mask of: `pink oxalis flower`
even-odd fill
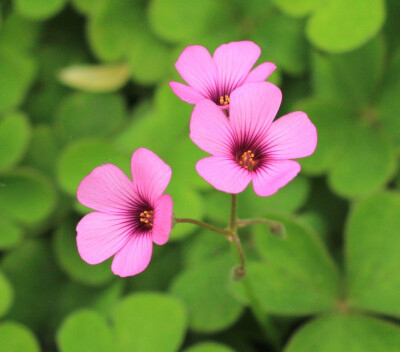
[[[184,101],[192,104],[196,104],[205,99],[212,101],[222,108],[226,108],[229,104],[231,95],[236,88],[251,82],[258,82],[265,81],[276,68],[275,64],[268,62],[263,63],[250,71],[258,59],[261,53],[261,49],[255,43],[248,41],[242,41],[240,42],[233,42],[219,46],[215,51],[212,58],[210,54],[203,46],[195,45],[185,48],[175,65],[177,70],[189,86],[176,82],[170,82],[170,86],[175,94]]]
[[[77,244],[79,253],[83,260],[90,264],[97,264],[104,261],[113,255],[112,270],[115,274],[124,277],[140,273],[147,267],[151,259],[153,242],[159,245],[165,244],[168,240],[171,229],[173,204],[171,196],[163,193],[169,183],[171,176],[171,168],[152,152],[144,148],[140,148],[133,153],[131,161],[132,182],[119,168],[111,164],[107,164],[97,167],[87,176],[83,179],[78,188],[77,197],[82,204],[95,210],[82,218],[77,227]]]
[[[259,82],[245,85],[235,90],[231,95],[229,114],[229,119],[219,107],[209,100],[205,100],[196,105],[192,114],[190,126],[190,137],[200,148],[213,155],[200,160],[196,165],[197,173],[218,190],[234,194],[242,192],[252,180],[255,193],[260,196],[270,196],[276,192],[294,178],[300,170],[299,163],[290,159],[306,157],[314,152],[317,142],[317,133],[315,127],[304,112],[294,112],[284,116],[273,122],[281,104],[282,96],[280,89],[269,82]]]

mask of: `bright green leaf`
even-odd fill
[[[234,350],[227,346],[219,343],[213,342],[202,342],[194,345],[184,350],[183,352],[234,352]]]
[[[34,79],[36,67],[32,59],[26,54],[22,54],[16,51],[5,48],[0,48],[0,111],[17,106],[23,101],[28,90]]]
[[[350,128],[344,131],[346,133],[346,137],[340,145],[340,149],[336,155],[336,161],[328,180],[330,186],[339,195],[350,198],[366,195],[376,191],[384,187],[389,181],[394,174],[397,162],[393,146],[379,131],[363,124],[363,121],[353,121]]]
[[[13,300],[13,291],[12,286],[11,286],[9,281],[4,274],[0,271],[0,317],[4,316],[10,308]],[[0,340],[1,342],[1,337]]]
[[[53,16],[59,12],[64,6],[67,0],[14,0],[15,6],[18,13],[25,17],[36,20],[43,20]]]
[[[0,171],[11,167],[18,163],[25,153],[30,137],[30,126],[27,117],[21,113],[10,113],[0,119],[0,138],[1,142],[0,155]]]
[[[95,311],[87,310],[80,310],[69,315],[63,322],[57,333],[57,344],[61,352],[108,352],[113,350],[113,337],[109,326],[105,318]]]
[[[238,320],[244,308],[230,295],[228,289],[231,268],[235,265],[232,260],[227,260],[227,256],[217,258],[200,263],[194,267],[190,267],[183,271],[172,283],[170,290],[171,293],[182,300],[186,304],[189,314],[189,325],[192,330],[199,332],[208,333],[220,331],[226,329]]]
[[[18,323],[9,321],[5,321],[0,324],[0,345],[3,350],[9,352],[40,352],[39,344],[35,336],[29,329],[22,325]]]
[[[186,313],[180,301],[166,295],[148,292],[144,294],[136,294],[128,296],[121,300],[114,311],[112,316],[115,328],[116,342],[116,350],[122,352],[173,352],[178,350],[183,341],[185,335],[186,325]]]
[[[20,243],[22,239],[23,235],[22,231],[19,227],[8,220],[4,218],[0,217],[0,250],[7,250],[11,249]]]
[[[193,2],[182,0],[155,0],[151,2],[148,13],[150,24],[157,35],[166,40],[173,42],[189,40],[199,36],[209,31],[213,31],[212,27],[219,21],[223,20],[226,13],[224,10],[224,4],[220,2],[211,0],[200,0]]]
[[[384,0],[354,0],[350,2],[346,0],[328,0],[323,3],[313,14],[308,22],[306,31],[308,39],[316,46],[320,49],[331,52],[344,52],[356,49],[364,44],[380,30],[385,20],[385,5]]]
[[[267,218],[280,221],[285,227],[287,235],[284,239],[271,235],[266,225],[256,225],[255,230],[255,246],[262,258],[262,262],[248,263],[248,277],[261,304],[265,311],[281,315],[305,315],[328,311],[334,307],[335,301],[339,296],[339,273],[333,261],[320,240],[312,231],[293,219],[271,216]],[[240,289],[241,284],[237,282],[236,286]]]
[[[57,197],[53,184],[43,174],[36,170],[30,169],[19,169],[0,177],[0,211],[2,215],[21,223],[29,224],[44,220],[53,211],[56,204]]]
[[[400,258],[398,254],[400,250],[400,238],[397,233],[400,225],[400,194],[386,192],[371,196],[359,202],[352,210],[346,229],[346,255],[347,263],[349,304],[365,309],[388,315],[400,316],[400,279],[397,273],[400,263]]]
[[[283,12],[289,15],[296,17],[302,17],[306,15],[319,7],[323,2],[322,0],[304,0],[300,1],[296,0],[272,0],[275,5]]]
[[[291,339],[283,352],[337,352],[341,351],[352,352],[375,352],[379,351],[392,352],[396,352],[400,350],[400,330],[398,326],[383,321],[379,319],[372,318],[365,316],[348,314],[350,315],[328,315],[314,320],[299,329]]]

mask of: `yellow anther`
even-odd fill
[[[153,210],[147,211],[147,210],[140,213],[140,219],[139,219],[141,223],[145,224],[151,227],[153,226],[154,215],[154,211]]]
[[[230,103],[230,99],[229,95],[226,94],[219,97],[219,105],[224,106],[228,105]]]
[[[258,161],[254,160],[255,154],[249,149],[243,153],[238,161],[238,164],[248,170],[251,171],[256,167]]]

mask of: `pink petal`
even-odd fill
[[[77,191],[77,197],[80,203],[88,207],[99,211],[103,211],[109,213],[117,213],[126,212],[130,205],[137,197],[132,181],[117,167],[111,164],[106,164],[96,168],[87,176],[81,181]]]
[[[169,194],[164,194],[156,200],[154,212],[155,216],[154,221],[154,225],[152,231],[152,238],[153,242],[159,245],[163,245],[168,241],[172,226],[173,207],[173,203],[172,198]]]
[[[230,155],[232,135],[232,130],[226,116],[216,104],[208,100],[204,100],[195,106],[191,117],[190,126],[190,137],[192,140],[198,147],[211,154],[220,155]]]
[[[251,180],[250,172],[241,167],[233,160],[227,157],[215,156],[204,158],[197,162],[196,169],[200,176],[202,177],[214,187],[218,190],[229,193],[237,194],[243,191],[247,186]]]
[[[77,226],[77,243],[78,251],[83,260],[90,264],[97,264],[106,260],[120,250],[127,242],[132,235],[132,229],[129,220],[126,215],[109,214],[98,212],[94,212],[88,214],[81,219]]]
[[[286,115],[273,122],[266,137],[266,140],[268,144],[268,155],[274,159],[288,159],[305,157],[311,155],[315,150],[317,143],[317,132],[315,127],[304,112],[297,111]]]
[[[252,175],[253,187],[256,194],[260,196],[269,196],[277,192],[280,188],[284,186],[290,181],[299,173],[300,169],[300,165],[296,161],[288,160],[272,160],[266,167],[260,168],[253,172]]]
[[[282,94],[279,88],[270,82],[259,82],[246,84],[238,88],[231,94],[230,105],[230,120],[233,128],[238,136],[244,135],[253,137],[265,135],[279,109],[282,98]]]
[[[160,158],[156,154],[149,150],[144,148],[139,148],[133,153],[131,161],[131,170],[133,181],[136,187],[138,195],[139,193],[143,199],[153,204],[158,197],[164,192],[170,181],[172,171],[169,165],[168,165]]]
[[[188,86],[181,83],[175,82],[169,82],[169,84],[174,93],[182,100],[186,102],[191,104],[195,104],[203,100],[207,98],[201,94],[194,88]]]
[[[217,67],[218,75],[218,80],[219,94],[230,94],[233,90],[244,82],[250,71],[261,54],[261,49],[255,43],[248,41],[242,41],[240,42],[233,42],[219,46],[215,51],[213,57]]]
[[[249,74],[246,79],[246,83],[253,82],[265,81],[275,70],[277,68],[275,64],[270,62],[264,62],[253,69]]]
[[[205,96],[210,98],[216,94],[216,88],[217,72],[215,63],[206,48],[198,45],[193,45],[184,49],[175,65],[176,68],[184,80],[192,87]]]
[[[114,274],[124,277],[135,275],[143,271],[148,265],[150,261],[152,253],[152,241],[150,233],[144,233],[142,234],[137,234],[131,237],[129,241],[126,244],[115,256],[112,263],[112,270]]]

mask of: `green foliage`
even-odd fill
[[[331,52],[344,52],[356,49],[373,37],[381,28],[385,19],[385,4],[384,0],[353,0],[350,7],[348,1],[344,0],[331,0],[322,2],[310,19],[307,25],[307,36],[310,41],[319,48]]]
[[[293,219],[278,218],[285,226],[287,237],[282,239],[270,234],[267,225],[258,225],[255,229],[255,246],[263,261],[251,262],[248,266],[248,278],[264,310],[278,315],[307,315],[331,310],[334,306],[335,301],[339,295],[339,279],[338,270],[323,245],[313,232]],[[239,283],[233,287],[245,301],[243,286]]]
[[[65,142],[84,137],[89,137],[93,136],[104,137],[118,130],[124,119],[125,115],[125,107],[122,99],[119,95],[107,94],[74,93],[63,100],[60,104],[55,116],[54,127],[58,141]]]
[[[14,166],[22,157],[28,144],[30,135],[30,128],[28,120],[24,114],[18,113],[12,113],[4,116],[0,121],[0,139],[2,142],[2,147],[0,150],[0,171]]]
[[[400,249],[400,241],[397,230],[400,223],[399,213],[400,209],[400,193],[382,193],[365,198],[353,208],[347,224],[346,235],[347,244],[346,248],[349,300],[357,307],[389,315],[400,316],[399,301],[400,280],[395,273],[400,265],[398,253]]]
[[[327,315],[309,323],[299,330],[293,337],[284,352],[309,352],[313,351],[324,352],[335,352],[339,351],[360,352],[368,352],[381,351],[394,352],[399,350],[400,346],[400,329],[395,325],[383,322],[378,319],[357,315]]]
[[[156,351],[215,352],[271,350],[271,337],[261,322],[268,318],[276,328],[285,352],[399,352],[400,285],[399,276],[400,179],[399,168],[400,134],[400,51],[399,0],[245,0],[190,0],[0,0],[0,318],[0,350],[10,352],[49,350],[70,351]],[[284,97],[278,117],[295,110],[305,111],[317,128],[318,144],[314,154],[301,160],[301,174],[271,197],[256,197],[251,185],[238,196],[238,218],[265,218],[282,221],[288,234],[285,240],[272,235],[265,224],[237,228],[246,256],[247,278],[235,281],[236,249],[225,237],[189,224],[176,224],[166,245],[154,245],[150,266],[138,276],[122,279],[111,274],[111,258],[98,265],[89,265],[80,258],[76,245],[76,224],[90,210],[76,200],[78,183],[96,167],[106,163],[116,164],[130,177],[130,159],[133,151],[141,146],[152,150],[170,165],[174,174],[166,191],[173,197],[175,217],[195,218],[226,229],[230,214],[230,194],[217,192],[195,172],[196,162],[207,155],[189,139],[189,123],[193,107],[174,96],[168,81],[183,81],[173,65],[187,45],[203,45],[212,54],[220,44],[240,40],[252,40],[263,50],[257,64],[268,61],[277,64],[277,71],[267,80],[280,86]]]
[[[183,352],[235,352],[232,349],[224,345],[218,343],[210,342],[202,342],[190,347],[190,348],[184,350]]]
[[[170,292],[181,299],[185,303],[188,310],[189,318],[189,327],[194,330],[200,332],[207,333],[219,331],[227,328],[235,322],[240,316],[243,310],[242,306],[231,297],[228,292],[229,274],[231,268],[233,264],[229,257],[219,255],[218,259],[210,260],[201,262],[197,265],[182,272],[171,284]]]
[[[105,352],[112,351],[112,334],[107,322],[101,315],[94,311],[86,310],[82,310],[73,313],[67,317],[65,321],[62,324],[57,335],[57,343],[61,352],[88,352],[92,351]]]
[[[66,2],[66,0],[14,0],[17,11],[22,15],[28,18],[42,20],[55,15],[56,13],[60,11]]]
[[[186,313],[184,307],[180,301],[166,295],[152,293],[129,295],[121,301],[115,309],[112,316],[115,327],[117,350],[123,352],[128,351],[133,352],[137,351],[150,352],[156,350],[162,352],[176,351],[182,343],[186,327]]]
[[[0,324],[0,344],[5,351],[10,352],[18,352],[22,351],[31,352],[39,352],[40,350],[39,344],[33,333],[23,325],[10,321],[5,321]]]
[[[51,214],[56,204],[56,194],[52,183],[40,172],[33,169],[17,169],[5,175],[0,177],[0,210],[2,214],[18,222],[30,224],[43,220]],[[18,199],[21,201],[16,201]]]
[[[8,48],[4,48],[0,47],[0,112],[19,105],[23,101],[28,90],[35,76],[35,64],[31,57],[24,55],[22,55],[18,52]]]

